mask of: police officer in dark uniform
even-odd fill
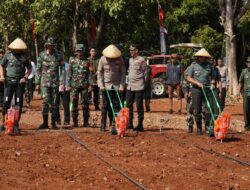
[[[212,96],[211,92],[209,88],[213,89],[215,84],[214,75],[211,62],[210,63],[206,61],[212,57],[210,55],[204,48],[200,50],[194,55],[197,59],[195,62],[190,65],[190,67],[187,72],[187,78],[188,82],[192,83],[193,87],[192,88],[192,98],[194,110],[194,115],[197,127],[197,135],[202,135],[202,114],[201,116],[202,108],[202,102],[206,100],[202,88],[204,88],[206,94],[210,102],[212,102]],[[205,121],[206,131],[210,128],[211,116],[211,115],[207,107],[206,106],[205,113]]]
[[[239,80],[238,93],[238,98],[242,89],[243,89],[243,110],[244,114],[245,126],[244,127],[246,131],[250,131],[250,58],[249,56],[246,62],[247,66],[247,68],[243,69],[240,76]]]
[[[130,46],[129,50],[130,50],[131,57],[129,61],[128,82],[126,98],[127,105],[129,109],[129,129],[133,129],[133,106],[134,102],[136,102],[138,115],[138,125],[134,130],[139,131],[143,131],[144,129],[143,124],[144,116],[143,99],[145,87],[145,81],[147,81],[147,66],[144,58],[140,56],[139,55],[139,49],[138,45],[134,45],[136,44]]]
[[[18,121],[15,121],[14,126],[14,131],[15,135],[20,133],[19,126],[19,121],[21,117],[22,110],[23,104],[23,95],[25,87],[25,84],[31,71],[31,64],[28,59],[28,58],[24,52],[27,48],[26,44],[24,43],[22,39],[18,38],[12,42],[8,47],[11,51],[5,55],[0,64],[0,79],[1,81],[5,81],[4,97],[3,106],[3,123],[4,121],[4,117],[10,107],[11,101],[14,94],[15,94],[16,98],[16,103],[19,108],[19,116]],[[3,68],[6,68],[6,73],[4,76]],[[27,73],[26,71],[27,68]],[[3,125],[2,128],[4,127]]]

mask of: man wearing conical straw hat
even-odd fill
[[[212,68],[212,64],[207,61],[211,58],[211,55],[203,48],[197,52],[194,56],[196,57],[196,61],[192,63],[188,69],[187,74],[187,79],[191,84],[192,82],[193,86],[191,90],[194,110],[194,117],[196,122],[197,128],[197,135],[202,135],[202,102],[206,102],[205,96],[202,89],[203,87],[210,102],[212,102],[212,95],[210,90],[209,87],[213,89],[215,84],[215,79],[214,81],[215,76]],[[205,119],[206,133],[210,132],[211,131],[207,131],[211,128],[210,123],[211,116],[206,104],[205,115]],[[193,130],[188,130],[191,131]]]
[[[107,113],[109,113],[110,120],[111,126],[114,124],[114,118],[112,114],[111,106],[108,97],[107,91],[108,89],[113,105],[115,113],[119,111],[119,100],[114,90],[118,90],[121,92],[125,91],[124,90],[125,82],[125,65],[123,60],[121,56],[121,52],[115,45],[111,44],[102,51],[103,55],[100,59],[98,66],[97,74],[98,84],[99,87],[102,92],[102,109],[101,132],[104,132],[106,129],[106,123]]]
[[[16,103],[19,108],[19,116],[17,121],[15,121],[14,126],[14,134],[18,134],[20,133],[19,126],[19,121],[21,117],[22,110],[23,104],[23,95],[25,87],[25,84],[31,71],[31,64],[26,55],[24,51],[28,48],[27,47],[23,40],[19,38],[16,38],[7,48],[11,51],[5,55],[0,64],[0,80],[5,82],[4,98],[3,105],[3,123],[2,128],[4,128],[4,117],[10,107],[11,101],[14,94],[16,95]],[[6,73],[3,73],[5,69]],[[27,73],[26,71],[27,68]]]

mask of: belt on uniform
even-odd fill
[[[7,80],[13,82],[19,81],[21,78],[19,77],[7,77]]]

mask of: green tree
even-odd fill
[[[214,58],[217,58],[221,56],[221,49],[223,41],[223,35],[207,25],[205,25],[194,32],[194,34],[191,38],[191,41],[195,43],[199,43],[203,45],[203,47],[207,49]]]

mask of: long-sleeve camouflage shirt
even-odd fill
[[[80,88],[87,87],[90,85],[92,85],[92,79],[89,70],[89,61],[87,60],[80,59],[75,57],[71,57],[69,61],[68,80],[68,85],[73,88]]]
[[[41,87],[58,87],[60,83],[60,85],[62,85],[64,80],[63,77],[64,75],[62,74],[60,78],[59,75],[59,68],[61,60],[60,61],[60,56],[55,52],[52,54],[51,55],[48,51],[45,51],[41,52],[38,59],[36,75],[35,83],[39,85],[41,85]]]

